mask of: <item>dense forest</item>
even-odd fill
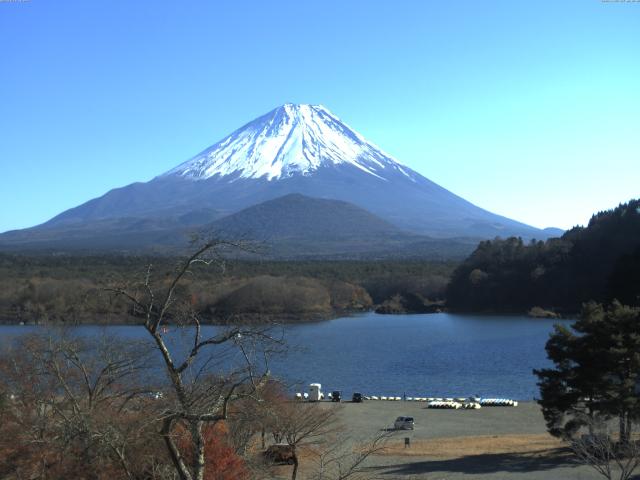
[[[475,251],[454,272],[446,293],[448,307],[460,311],[524,312],[534,307],[540,307],[559,313],[573,313],[579,311],[582,304],[587,301],[609,302],[615,298],[628,305],[640,305],[640,200],[633,200],[614,209],[597,213],[591,219],[587,227],[576,227],[568,231],[560,238],[525,243],[519,238],[499,239],[481,242]]]
[[[232,260],[226,263],[199,267],[184,283],[194,306],[214,323],[257,322],[267,320],[301,321],[328,318],[342,314],[372,309],[381,304],[391,311],[427,311],[430,305],[443,300],[445,287],[456,264],[449,262],[407,261],[271,261],[261,262]],[[155,274],[168,276],[174,271],[179,259],[166,257],[41,255],[37,256],[0,254],[0,321],[7,323],[124,323],[138,321],[130,316],[127,304],[115,298],[104,289],[134,283],[145,278],[149,264]]]

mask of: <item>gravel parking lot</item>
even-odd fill
[[[397,416],[412,416],[415,420],[415,430],[405,432],[408,436],[418,439],[453,437],[470,435],[543,434],[547,432],[538,405],[532,402],[521,403],[516,407],[485,407],[478,410],[468,410],[430,409],[426,408],[426,403],[407,401],[366,401],[359,404],[342,402],[341,418],[349,428],[359,432],[375,432],[382,428],[391,427]]]
[[[589,468],[575,464],[563,444],[547,434],[543,418],[538,405],[532,402],[525,402],[516,407],[487,407],[477,410],[449,410],[427,409],[425,403],[404,401],[367,401],[357,404],[344,402],[339,406],[324,402],[322,408],[339,408],[339,415],[345,426],[345,434],[360,440],[373,437],[383,429],[392,427],[395,418],[399,416],[412,416],[415,420],[415,429],[396,432],[388,442],[386,451],[371,458],[368,462],[369,472],[377,478],[428,479],[514,479],[543,480],[563,479],[574,480],[592,480],[600,477]],[[410,439],[411,446],[405,449],[404,442],[405,437]]]

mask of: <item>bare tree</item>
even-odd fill
[[[206,266],[222,261],[221,250],[238,246],[222,241],[212,240],[205,243],[177,267],[176,271],[163,282],[154,282],[153,269],[150,265],[142,282],[109,289],[112,293],[129,300],[133,314],[142,318],[142,324],[162,356],[161,363],[170,383],[161,417],[162,425],[160,432],[180,480],[204,480],[206,459],[204,427],[227,419],[231,412],[230,405],[239,399],[256,396],[268,377],[268,352],[276,341],[264,330],[235,326],[207,333],[200,315],[195,311],[183,289],[183,282],[199,266]],[[190,436],[190,451],[186,452],[177,442],[175,432],[178,425],[184,427]],[[176,336],[167,332],[169,324],[180,329],[180,337],[187,345],[186,349],[175,342]]]
[[[129,479],[136,478],[140,471],[141,461],[132,466],[132,450],[140,453],[138,447],[148,443],[143,437],[152,426],[139,413],[142,407],[148,409],[147,389],[142,379],[147,371],[145,349],[139,346],[105,337],[86,339],[58,333],[48,336],[41,335],[24,338],[6,350],[0,361],[0,389],[10,393],[2,409],[3,436],[12,431],[16,434],[11,440],[18,452],[11,467],[14,474],[37,478],[67,474],[78,475],[85,465],[101,466],[87,474],[87,478],[101,478],[110,471]]]
[[[329,435],[335,433],[339,430],[339,426],[336,414],[338,409],[331,406],[323,405],[319,403],[304,403],[288,401],[275,403],[268,414],[268,428],[276,443],[286,443],[290,447],[293,461],[292,480],[296,480],[300,462],[299,451],[301,447],[306,446],[319,445],[326,442]]]
[[[637,440],[632,438],[624,442],[618,441],[614,438],[606,420],[589,418],[585,420],[587,424],[589,433],[571,440],[571,448],[579,462],[592,468],[608,480],[618,479],[627,480],[631,478],[635,471],[640,465],[640,446]]]
[[[57,386],[55,399],[50,399],[51,412],[61,420],[70,442],[78,438],[93,449],[85,449],[84,454],[96,454],[98,449],[105,449],[116,458],[127,478],[133,479],[134,475],[126,452],[132,441],[132,437],[139,435],[143,425],[132,420],[135,410],[133,403],[152,388],[143,381],[148,369],[148,351],[142,344],[131,344],[112,337],[103,336],[92,341],[76,338],[59,338],[49,337],[47,347],[41,351],[34,351],[33,356],[40,364],[45,374],[53,377]],[[123,422],[120,414],[127,410],[127,419]]]
[[[319,452],[315,460],[315,473],[310,477],[314,480],[362,480],[371,478],[369,470],[365,464],[370,457],[383,451],[389,438],[395,435],[394,431],[384,429],[370,439],[363,442],[359,442],[343,436],[326,449]]]
[[[363,440],[354,439],[346,436],[339,418],[340,407],[330,404],[291,401],[280,395],[274,395],[272,391],[271,401],[262,405],[265,427],[270,433],[277,444],[284,444],[289,447],[293,462],[291,478],[295,480],[299,473],[301,455],[300,452],[304,450],[310,462],[304,477],[315,480],[363,480],[371,477],[370,472],[365,465],[367,460],[384,449],[387,441],[395,432],[385,429],[371,438]]]

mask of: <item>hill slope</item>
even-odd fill
[[[353,237],[365,238],[383,235],[400,235],[405,233],[398,228],[365,210],[347,202],[327,199],[316,199],[299,194],[289,194],[248,208],[212,223],[212,230],[222,232],[237,237],[241,236],[258,240],[281,239],[291,238],[305,240],[326,240]]]
[[[535,306],[570,312],[578,312],[582,303],[591,300],[607,302],[615,298],[625,303],[635,305],[640,304],[640,200],[633,200],[614,209],[594,215],[586,228],[576,227],[559,238],[527,245],[515,238],[482,242],[474,252],[454,273],[447,295],[447,301],[450,306],[459,309],[479,311],[525,311]]]
[[[462,258],[470,252],[478,241],[471,239],[455,239],[441,240],[405,232],[365,210],[347,202],[313,198],[297,194],[291,194],[253,206],[209,224],[204,230],[215,232],[223,237],[233,239],[243,239],[259,243],[259,249],[263,255],[278,258],[433,258]]]

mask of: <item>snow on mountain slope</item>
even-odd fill
[[[317,199],[347,202],[376,216],[410,235],[425,235],[441,239],[454,237],[487,238],[513,236],[542,239],[552,234],[484,210],[398,162],[342,122],[323,106],[285,104],[256,119],[177,167],[147,182],[138,182],[115,189],[60,214],[43,224],[30,229],[0,235],[0,245],[65,245],[104,246],[109,242],[136,248],[162,243],[186,229],[196,229],[253,206],[292,194],[300,194]],[[277,202],[269,206],[280,206],[283,216],[288,215],[286,205]],[[321,215],[310,215],[309,222],[321,222]],[[381,235],[364,235],[380,241]]]
[[[245,178],[275,180],[299,175],[308,176],[322,166],[349,164],[370,175],[384,179],[391,170],[401,173],[413,181],[413,172],[369,142],[321,105],[285,104],[247,124],[211,147],[161,176],[176,175],[195,180],[207,179],[217,175],[231,177],[230,180]]]

